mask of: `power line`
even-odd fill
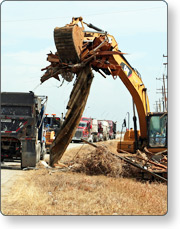
[[[117,14],[131,12],[136,12],[143,11],[152,10],[166,8],[164,7],[151,7],[153,8],[148,8],[133,10],[129,10],[114,12],[98,13],[86,15],[83,15],[86,17],[93,16],[106,15]],[[69,16],[59,17],[47,18],[43,18],[29,19],[25,19],[13,20],[1,21],[4,22],[23,22],[30,21],[51,20],[59,19],[64,18],[68,18],[70,17],[71,19],[72,15]]]
[[[51,20],[63,18],[68,18],[68,16],[64,16],[66,17],[62,17],[48,18],[43,18],[29,19],[23,19],[15,20],[1,21],[4,22],[18,22],[31,21],[44,20]],[[69,17],[71,17],[70,15]]]

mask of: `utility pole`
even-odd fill
[[[161,92],[157,92],[155,93],[159,94],[157,93],[162,94],[162,102],[163,112],[167,111],[167,89],[166,87],[167,83],[166,85],[167,75],[166,77],[164,73],[162,78],[156,78],[156,80],[162,80],[162,84],[163,84],[161,89],[157,89],[155,90],[159,91]],[[164,67],[166,67],[168,63],[164,63],[162,64],[166,66]],[[163,57],[167,57],[169,56],[163,55]],[[161,109],[159,106],[160,110],[161,110]],[[159,101],[160,103],[160,100]]]
[[[163,57],[169,57],[167,56],[163,54]],[[162,64],[167,65],[169,63],[164,63]]]
[[[165,111],[167,111],[167,96],[166,93],[167,95],[165,83],[165,79],[167,80],[167,76],[166,75],[166,79],[164,73],[163,75],[163,79],[164,93],[164,99],[165,107]],[[165,65],[165,67],[168,66],[168,62],[162,63]],[[168,57],[168,55],[164,55],[163,53],[163,57],[169,58]],[[167,85],[167,84],[166,83],[166,85]]]
[[[159,105],[158,101],[155,101],[154,107],[155,105],[155,111],[158,112],[159,110]]]
[[[164,91],[163,92],[165,105],[165,109],[167,112],[167,96],[166,95],[167,91],[166,93],[165,80],[165,76],[163,73],[163,87]]]
[[[161,102],[159,98],[159,105],[158,103],[159,107],[159,112],[161,112]]]
[[[162,94],[162,102],[163,112],[167,111],[167,89],[165,87],[165,79],[166,79],[164,75],[163,74],[163,78],[157,78],[155,79],[160,80],[162,79],[163,81],[163,83],[162,88],[156,89],[158,91],[155,93],[159,94]]]

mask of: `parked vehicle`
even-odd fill
[[[82,138],[90,142],[94,142],[98,141],[98,121],[95,119],[84,117],[82,117],[77,129],[74,136],[73,135],[72,141],[80,141],[81,139]]]
[[[82,117],[78,127],[73,138],[72,137],[72,141],[80,141],[81,139],[82,138],[88,141],[92,142],[105,141],[111,139],[115,139],[116,137],[116,123],[111,120],[99,120],[92,118]]]
[[[89,127],[88,122],[80,121],[80,122],[74,136],[73,135],[72,141],[77,142],[77,141],[81,141],[82,138],[88,141],[89,139],[89,134],[90,136],[89,131]]]
[[[107,120],[107,121],[109,125],[109,138],[111,139],[115,139],[116,137],[116,122],[114,122],[111,120]]]
[[[105,140],[103,141],[109,140],[109,123],[107,121],[103,120],[98,120],[98,126],[99,140]]]
[[[32,92],[27,93],[13,92],[2,92],[1,95],[1,111],[0,115],[1,117],[1,161],[20,159],[21,161],[21,168],[30,167],[35,167],[37,162],[44,157],[45,153],[45,144],[43,141],[43,131],[44,127],[43,120],[45,108],[45,104],[47,101],[47,96],[37,96]]]
[[[98,125],[98,120],[96,119],[92,119],[90,127],[90,130],[93,142],[98,142],[99,140]]]

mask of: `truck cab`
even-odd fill
[[[84,121],[80,121],[79,125],[78,126],[74,136],[73,135],[72,141],[81,141],[82,138],[88,141],[89,137],[90,137],[89,126],[88,122]]]

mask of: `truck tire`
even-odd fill
[[[93,139],[94,142],[97,142],[98,141],[97,136],[94,136]]]
[[[93,137],[92,134],[88,140],[89,142],[93,143]]]
[[[44,160],[45,156],[45,152],[44,151],[41,153],[40,160]]]
[[[21,169],[22,171],[25,167],[23,166],[24,162],[23,164],[22,152],[21,154]]]
[[[24,140],[22,141],[22,145],[21,162],[21,169],[29,167],[36,167],[37,160],[40,159],[40,151],[38,154],[37,149],[37,148],[39,149],[40,147],[36,147],[39,145],[35,143],[35,140],[29,140],[31,141]]]
[[[89,139],[89,142],[92,143],[93,143],[93,139]]]
[[[36,151],[36,162],[37,164],[40,160],[41,154],[41,145],[39,141],[36,145],[35,149]]]
[[[41,147],[41,151],[40,160],[44,160],[46,152],[45,144],[43,143]]]

